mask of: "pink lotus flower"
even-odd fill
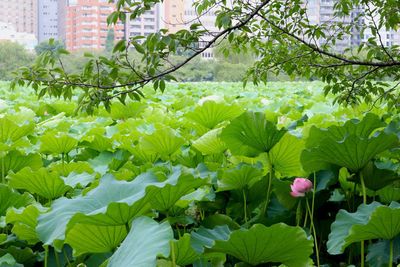
[[[309,180],[305,178],[296,178],[291,186],[291,190],[293,190],[290,192],[291,196],[296,197],[304,197],[307,192],[311,191],[313,187],[313,183]]]

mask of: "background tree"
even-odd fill
[[[17,43],[9,41],[0,41],[0,74],[1,80],[10,80],[14,78],[13,72],[19,70],[17,69],[21,67],[27,65],[32,64],[34,60],[34,55],[28,51],[21,45]]]
[[[114,29],[112,28],[110,28],[107,33],[105,45],[105,51],[107,52],[111,52],[113,50],[115,37]]]
[[[48,41],[44,41],[35,46],[35,51],[37,55],[39,55],[44,52],[47,51],[56,51],[60,49],[65,49],[65,46],[63,42],[59,40],[56,40],[52,39]]]
[[[193,4],[196,9],[199,20],[210,11],[217,14],[215,25],[219,28],[218,32],[211,33],[195,20],[184,30],[171,34],[165,30],[143,37],[131,37],[128,42],[120,41],[114,46],[113,53],[109,58],[89,56],[86,64],[81,73],[67,73],[56,66],[61,53],[44,53],[34,66],[21,70],[15,81],[21,83],[30,83],[43,94],[68,97],[72,89],[79,87],[84,89],[84,94],[80,99],[80,106],[89,111],[102,102],[108,108],[112,99],[117,98],[124,103],[127,96],[135,99],[142,95],[141,88],[148,83],[154,83],[154,88],[164,90],[166,81],[174,79],[173,74],[210,48],[218,46],[223,39],[228,41],[230,48],[223,51],[225,56],[249,50],[257,59],[247,71],[243,79],[244,83],[251,82],[256,84],[267,81],[270,74],[277,75],[284,73],[292,77],[317,78],[326,82],[325,93],[331,92],[337,95],[336,102],[355,104],[361,101],[373,102],[386,101],[393,106],[397,105],[399,99],[397,88],[400,82],[394,85],[379,81],[388,77],[395,81],[399,80],[400,53],[399,46],[386,46],[382,41],[379,30],[396,30],[400,24],[400,2],[381,0],[336,0],[334,19],[317,25],[310,22],[307,12],[307,1],[295,0],[251,0],[231,1],[209,0],[205,1],[195,0]],[[149,0],[135,1],[121,0],[116,3],[116,10],[107,19],[110,24],[137,18],[162,0]],[[337,43],[348,38],[353,33],[358,31],[361,37],[367,29],[372,36],[357,47],[350,47],[343,50],[337,49]],[[178,52],[187,56],[177,63],[170,60]],[[129,58],[129,54],[132,49],[141,55],[140,59]],[[204,40],[208,40],[202,47],[195,45]],[[361,7],[363,12],[353,12]]]

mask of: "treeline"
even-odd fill
[[[214,59],[210,59],[196,58],[173,74],[178,81],[187,82],[214,81],[237,82],[241,81],[249,67],[254,63],[255,59],[252,55],[244,54],[224,56],[222,51],[229,48],[222,46],[214,50]],[[62,43],[56,41],[52,47],[46,43],[42,43],[37,46],[34,51],[28,51],[22,46],[16,43],[8,41],[2,41],[0,44],[0,80],[11,80],[13,77],[13,72],[20,67],[31,65],[39,54],[44,51],[55,49],[59,46],[62,46]],[[71,73],[81,72],[87,59],[83,55],[85,51],[79,51],[63,57],[64,67]],[[184,60],[185,56],[174,56],[171,60],[172,63],[178,63]],[[111,52],[109,50],[93,52],[96,56],[107,55]],[[287,80],[287,77],[275,77],[275,79],[282,80]]]

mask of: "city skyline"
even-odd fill
[[[107,26],[107,17],[114,9],[114,5],[105,0],[0,0],[0,20],[1,24],[0,31],[0,40],[9,40],[18,42],[31,50],[36,45],[51,38],[62,40],[68,50],[91,49],[104,49],[107,33],[110,29],[114,30],[115,41],[136,36],[146,36],[163,28],[173,33],[183,29],[189,29],[190,22],[199,21],[210,32],[215,32],[219,30],[215,25],[215,10],[211,10],[199,18],[192,4],[194,0],[166,0],[158,4],[138,18],[132,20],[128,19],[124,25],[120,22],[113,26]],[[337,0],[308,0],[305,4],[307,8],[307,14],[310,24],[317,24],[338,22],[335,16],[333,7]],[[335,47],[339,50],[358,45],[366,41],[373,36],[370,29],[366,29],[362,37],[359,31],[355,30],[352,35],[345,36],[342,40],[337,40]],[[392,30],[379,30],[382,45],[389,46],[400,44],[400,32]],[[368,13],[365,9],[357,9],[352,11],[351,15],[339,19],[344,23],[351,23],[361,12]],[[213,58],[212,49],[202,52],[202,58]],[[373,22],[373,14],[362,21],[365,26]],[[205,35],[202,43],[209,41],[212,35]],[[318,43],[324,43],[322,38]]]

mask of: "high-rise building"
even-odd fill
[[[159,31],[160,27],[160,18],[161,20],[160,11],[160,5],[156,4],[155,6],[136,19],[132,20],[127,19],[126,24],[126,37],[139,36],[147,36],[152,33]]]
[[[161,28],[167,29],[170,33],[174,33],[180,30],[185,29],[185,13],[184,15],[185,9],[185,0],[164,0],[162,7],[163,13],[162,11],[160,15],[161,17],[160,22],[161,20]]]
[[[198,45],[200,49],[205,46],[213,37],[212,34],[219,31],[215,25],[216,17],[215,12],[216,8],[209,10],[203,14],[199,15],[193,5],[194,0],[165,0],[162,6],[161,19],[161,28],[168,29],[169,33],[174,33],[180,30],[185,29],[189,29],[191,24],[196,23],[200,23],[210,34],[205,35]],[[206,59],[210,59],[214,57],[212,47],[203,52],[201,56]]]
[[[9,24],[11,23],[0,22],[0,42],[3,41],[10,41],[18,43],[22,45],[26,48],[32,51],[37,43],[37,40],[33,33],[17,32],[13,25]]]
[[[38,0],[38,41],[41,42],[46,41],[51,38],[55,39],[59,39],[58,31],[59,33],[58,26],[58,3],[62,1],[54,0]]]
[[[113,11],[115,7],[114,3],[109,3],[108,0],[70,0],[66,7],[65,31],[63,34],[63,38],[67,49],[72,51],[80,49],[104,49],[108,32],[110,28],[107,24],[107,18]],[[121,23],[119,23],[112,27],[114,30],[114,38],[116,41],[125,38],[125,26]]]
[[[14,29],[18,32],[31,33],[37,36],[37,0],[0,0],[0,21],[7,23],[12,25]]]

